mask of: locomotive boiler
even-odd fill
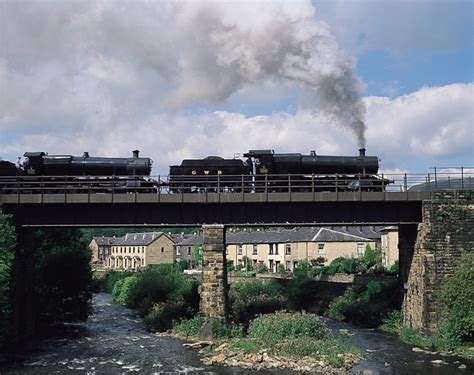
[[[318,155],[313,150],[307,155],[299,153],[276,153],[272,150],[251,150],[243,155],[247,159],[224,159],[220,157],[209,157],[202,159],[183,160],[180,165],[171,166],[169,180],[171,192],[179,193],[184,192],[199,192],[204,190],[208,192],[225,191],[239,192],[243,191],[254,192],[268,191],[272,192],[297,191],[383,191],[390,180],[380,178],[377,174],[379,167],[379,159],[375,156],[367,156],[364,149],[359,149],[359,155],[353,156],[336,156]]]

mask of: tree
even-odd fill
[[[40,322],[48,324],[57,321],[86,320],[90,310],[90,300],[92,296],[92,273],[90,265],[90,252],[85,242],[81,240],[81,232],[77,230],[50,229],[46,230],[38,230],[36,234],[38,246],[35,255],[35,287],[39,306],[41,306],[41,311],[39,312]]]
[[[11,317],[11,291],[13,286],[12,277],[12,267],[14,259],[16,244],[16,236],[15,229],[11,222],[11,216],[0,213],[0,347],[5,344],[10,332],[9,332]]]

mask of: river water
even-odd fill
[[[32,352],[22,356],[17,363],[0,366],[0,374],[125,374],[129,373],[146,374],[248,374],[249,370],[234,368],[205,366],[200,362],[196,352],[182,346],[182,342],[175,338],[156,336],[147,332],[141,319],[133,311],[114,304],[109,294],[101,293],[94,296],[93,303],[94,312],[86,323],[64,325],[57,336],[41,342]],[[363,329],[344,324],[326,321],[332,330],[348,329],[355,334],[348,339],[367,352],[366,359],[352,369],[351,373],[360,373],[364,370],[371,370],[373,374],[472,374],[474,369],[471,362],[465,370],[458,369],[459,363],[455,363],[455,358],[444,358],[448,365],[437,366],[429,362],[441,357],[413,352],[410,347],[399,342],[395,337],[372,330]],[[259,373],[286,375],[294,372],[274,370]]]

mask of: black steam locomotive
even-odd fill
[[[83,156],[61,155],[49,155],[44,152],[26,152],[22,163],[15,164],[7,161],[0,161],[0,187],[3,193],[22,192],[36,193],[34,192],[54,193],[67,191],[72,193],[93,192],[131,192],[135,191],[146,192],[155,192],[157,183],[149,177],[151,171],[152,159],[139,157],[139,151],[135,150],[132,157],[126,158],[92,157],[86,151]]]
[[[359,156],[330,156],[318,155],[313,151],[308,155],[303,155],[299,153],[276,153],[272,150],[251,150],[243,155],[247,160],[235,159],[225,159],[220,157],[212,156],[202,159],[193,159],[183,160],[181,165],[170,166],[169,186],[170,191],[175,193],[198,192],[204,191],[209,192],[276,192],[295,191],[299,192],[320,191],[384,191],[386,186],[393,181],[378,177],[379,159],[375,156],[366,156],[365,149],[359,149]]]

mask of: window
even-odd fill
[[[276,244],[275,243],[274,250],[274,254],[277,255],[279,254],[278,247],[280,245]]]
[[[285,254],[287,255],[291,255],[291,244],[285,244]]]
[[[143,258],[142,257],[141,262],[142,266],[146,265],[145,264],[145,259]]]
[[[238,245],[238,251],[237,249],[238,255],[242,255],[242,245]]]
[[[324,244],[318,244],[318,254],[325,254],[326,250],[325,252]]]
[[[357,254],[363,254],[364,250],[364,244],[360,243],[358,243],[357,246]]]
[[[161,253],[164,253],[164,247],[161,247]]]
[[[187,253],[187,255],[191,255],[191,246],[188,246]]]
[[[286,270],[289,271],[291,270],[291,261],[286,261]]]
[[[258,253],[257,249],[257,245],[255,245],[257,244],[253,245],[253,255],[257,255]]]
[[[273,252],[274,248],[273,250],[274,244],[269,244],[269,255],[273,255]]]
[[[181,253],[180,252],[180,248],[178,245],[176,248],[176,255],[180,255]]]

